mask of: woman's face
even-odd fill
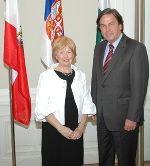
[[[67,46],[68,47],[64,47],[64,48],[59,50],[57,54],[56,58],[58,61],[59,65],[61,65],[63,67],[70,67],[74,58],[74,55],[69,47]]]

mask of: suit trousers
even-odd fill
[[[104,119],[101,115],[99,127],[98,125],[97,128],[98,141],[99,159],[99,166],[114,166],[115,160],[115,154],[117,155],[118,161],[118,165],[121,166],[135,166],[136,151],[137,149],[138,140],[139,126],[137,125],[136,129],[131,131],[121,130],[123,131],[110,131],[108,130]]]

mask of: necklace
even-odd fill
[[[72,69],[70,73],[63,73],[63,72],[61,73],[65,75],[68,76],[72,75],[73,71],[72,73]]]
[[[70,73],[67,73],[63,72],[63,68],[61,67],[56,67],[55,70],[62,73],[63,75],[67,76],[71,76],[73,73],[73,71],[70,67],[71,72],[70,70]]]

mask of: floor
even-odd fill
[[[148,161],[144,163],[144,166],[150,166],[150,161]],[[98,164],[88,164],[86,165],[82,165],[85,166],[98,166]],[[115,166],[118,166],[118,164],[115,164]]]

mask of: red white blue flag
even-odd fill
[[[44,37],[43,42],[42,53],[41,58],[44,63],[47,67],[49,67],[54,63],[52,57],[52,45],[55,39],[59,37],[59,36],[63,36],[64,32],[63,21],[62,11],[62,7],[61,0],[46,0],[45,8],[44,25],[45,23],[44,32]]]
[[[31,113],[31,102],[29,90],[25,63],[24,53],[22,35],[22,29],[19,21],[18,6],[18,1],[16,0],[6,0],[6,12],[5,27],[4,48],[4,63],[8,65],[10,67],[11,71],[11,76],[10,81],[11,79],[12,99],[12,106],[13,116],[14,120],[15,120],[25,125],[28,125],[30,121]]]

